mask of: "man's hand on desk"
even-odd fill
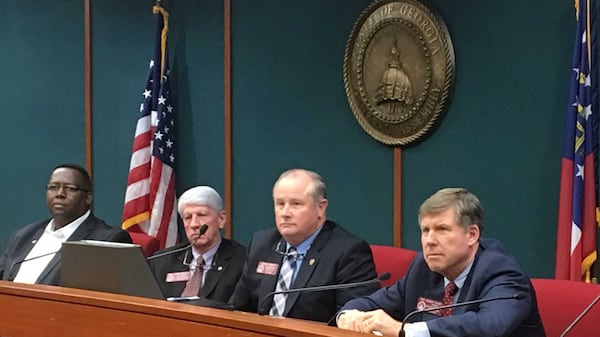
[[[368,333],[372,333],[378,335],[397,337],[402,323],[402,322],[395,320],[384,311],[380,309],[372,311],[364,312],[356,310],[350,310],[342,312],[338,317],[337,322],[338,327],[344,329]]]

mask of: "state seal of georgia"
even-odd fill
[[[428,7],[415,0],[381,0],[375,2],[366,8],[355,23],[347,43],[344,58],[344,81],[346,93],[353,114],[363,129],[374,138],[385,144],[399,146],[409,146],[429,135],[441,120],[449,106],[454,85],[455,69],[455,57],[450,35],[442,19]]]

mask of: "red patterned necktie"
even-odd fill
[[[204,268],[203,269],[204,263],[202,256],[199,256],[197,262],[196,267],[190,279],[186,283],[186,285],[180,297],[198,296],[199,294],[202,283],[202,279]]]
[[[451,281],[445,286],[442,302],[443,305],[449,305],[453,303],[453,297],[456,292],[457,292],[458,288],[455,283]],[[452,313],[452,308],[448,308],[446,309],[441,309],[440,312],[440,316],[450,316]]]

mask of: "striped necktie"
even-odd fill
[[[201,255],[200,257],[199,255],[195,269],[190,279],[186,282],[186,286],[181,294],[181,297],[197,296],[200,294],[200,290],[202,285],[202,280],[204,269],[204,261]]]
[[[282,265],[280,271],[275,291],[278,292],[288,290],[290,289],[297,258],[297,251],[295,247],[290,247]],[[286,302],[288,294],[275,294],[273,298],[273,304],[269,313],[269,315],[274,316],[283,316],[285,310]]]

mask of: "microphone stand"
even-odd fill
[[[208,224],[202,224],[200,228],[198,237],[187,245],[183,247],[176,249],[156,254],[149,257],[147,257],[147,261],[153,260],[153,259],[183,251],[187,250],[188,249],[193,246],[198,239],[206,232],[208,228]]]
[[[307,292],[322,291],[342,289],[350,288],[381,282],[379,281],[384,281],[390,278],[390,272],[384,272],[376,278],[371,280],[348,283],[320,286],[316,286],[301,288],[297,288],[289,289],[281,291],[274,291],[267,293],[260,303],[258,307],[259,311],[259,315],[265,315],[266,311],[264,307],[266,303],[267,299],[275,295],[280,294],[286,294],[300,292]]]

